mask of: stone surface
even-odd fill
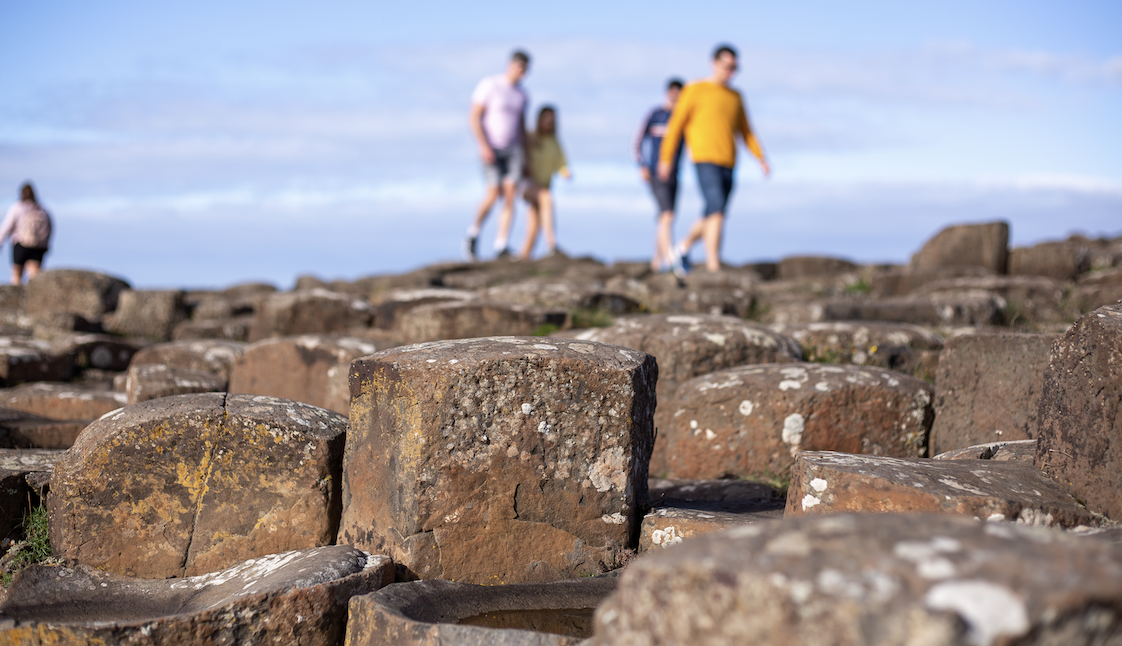
[[[704,375],[680,385],[673,399],[660,408],[656,415],[657,438],[649,469],[653,475],[677,478],[774,477],[788,473],[797,451],[830,450],[907,457],[925,457],[932,412],[933,388],[924,381],[886,370],[858,366],[799,363],[743,366]]]
[[[1041,276],[1019,276],[989,275],[988,276],[964,277],[930,282],[917,290],[915,294],[951,298],[980,293],[991,293],[1001,298],[1003,302],[1001,315],[995,322],[1011,325],[1018,325],[1053,322],[1067,322],[1071,320],[1065,302],[1065,284],[1052,278]]]
[[[526,279],[516,283],[502,285],[489,288],[483,292],[483,297],[486,301],[532,306],[555,310],[593,309],[605,311],[613,315],[629,314],[639,311],[640,303],[626,295],[608,290],[598,281],[579,283],[548,277]]]
[[[793,256],[784,258],[778,262],[776,278],[781,280],[823,276],[836,276],[841,274],[854,272],[860,269],[858,265],[847,260],[827,257],[807,256]]]
[[[1117,304],[1122,298],[1122,266],[1110,269],[1083,275],[1071,295],[1071,299],[1080,312],[1089,312],[1103,306]]]
[[[562,646],[574,645],[591,635],[593,609],[615,589],[615,577],[599,577],[548,583],[481,586],[440,580],[397,583],[372,594],[355,597],[351,599],[346,642],[349,646],[372,646],[386,644],[401,646]]]
[[[562,310],[554,311],[536,307],[477,301],[453,301],[419,306],[397,316],[396,324],[407,343],[417,343],[437,340],[509,335],[518,336],[530,336],[546,324],[554,325],[556,330],[569,327],[569,314]]]
[[[41,482],[41,476],[45,473],[48,477],[60,453],[60,451],[38,450],[0,449],[0,539],[7,538],[15,539],[22,535],[21,527],[25,516],[39,503],[42,487],[38,486]]]
[[[64,333],[51,335],[52,354],[69,357],[76,372],[91,369],[113,371],[123,371],[127,369],[134,354],[147,343],[144,339],[126,338],[103,334]]]
[[[127,403],[125,394],[107,390],[83,388],[64,383],[38,382],[23,385],[0,392],[0,406],[56,420],[92,420]]]
[[[269,295],[260,302],[250,332],[248,341],[252,342],[271,337],[307,334],[326,334],[340,332],[353,327],[368,327],[373,319],[373,308],[368,302],[350,295],[341,294],[321,289],[307,290]]]
[[[720,508],[728,505],[703,504],[663,506],[654,508],[644,517],[640,531],[639,552],[668,548],[680,544],[683,540],[740,526],[778,520],[783,517],[783,509],[780,503],[768,502],[753,506],[745,506],[732,510]]]
[[[1074,241],[1044,242],[1030,247],[1015,248],[1010,251],[1008,261],[1008,273],[1012,275],[1025,275],[1044,276],[1061,281],[1073,281],[1091,268],[1091,254],[1087,246]]]
[[[250,315],[224,319],[184,321],[177,325],[172,334],[172,341],[216,339],[244,342],[248,339],[254,317]]]
[[[0,336],[0,385],[10,386],[31,381],[64,381],[70,378],[73,372],[73,361],[71,355],[59,352],[50,342],[42,340],[18,336]]]
[[[242,342],[212,339],[214,340],[203,340],[176,341],[151,345],[137,352],[129,366],[154,365],[159,364],[205,372],[228,380],[235,361],[242,355],[246,348],[246,344]]]
[[[971,290],[963,292],[930,294],[878,299],[848,297],[789,301],[771,306],[764,319],[771,324],[789,324],[828,321],[887,321],[919,325],[940,326],[988,325],[1002,322],[1006,301],[994,293],[983,290]]]
[[[762,326],[726,316],[658,315],[639,315],[619,318],[609,327],[588,330],[578,335],[578,339],[608,343],[643,351],[656,356],[659,366],[658,396],[666,403],[679,384],[700,375],[739,365],[763,363],[785,363],[801,360],[801,350],[794,340],[771,331]]]
[[[918,269],[952,266],[978,266],[998,274],[1006,274],[1008,250],[1009,226],[1007,222],[999,221],[990,223],[961,225],[952,226],[944,229],[926,243],[911,259],[911,267]]]
[[[1000,462],[1017,462],[1030,465],[1034,463],[1037,440],[1015,440],[994,442],[952,450],[933,456],[934,460],[972,460],[979,459]]]
[[[71,568],[35,566],[16,576],[8,601],[0,607],[0,643],[16,645],[66,644],[133,645],[290,644],[334,646],[342,643],[350,598],[373,592],[392,581],[392,563],[384,556],[373,556],[346,546],[330,546],[258,557],[211,574],[182,579],[150,580],[123,577],[85,566]]]
[[[1108,542],[1047,530],[940,515],[848,514],[802,518],[747,526],[696,538],[676,548],[652,552],[630,565],[621,577],[616,591],[595,612],[595,635],[588,646],[659,644],[785,646],[793,644],[887,646],[994,646],[1012,644],[1114,644],[1122,631],[1122,547]]]
[[[84,420],[71,420],[65,421],[50,419],[22,411],[4,408],[0,408],[0,448],[27,449],[67,449],[72,445],[80,432],[84,429],[88,422]]]
[[[1037,417],[1044,371],[1048,363],[1052,345],[1059,335],[1002,332],[991,334],[977,334],[954,336],[948,340],[941,356],[936,380],[935,419],[931,429],[930,445],[931,455],[988,442],[1035,439],[1037,435]]]
[[[421,344],[392,349],[354,361],[351,367],[352,406],[344,469],[344,511],[338,541],[392,556],[402,569],[401,576],[483,583],[541,582],[615,569],[633,545],[647,493],[647,466],[653,441],[654,387],[659,374],[654,358],[641,352],[602,344],[554,338],[494,337]]]
[[[119,294],[130,287],[128,283],[115,277],[88,271],[65,269],[55,269],[42,272],[28,282],[25,289],[26,309],[29,315],[73,314],[92,322],[97,320],[106,313],[117,308]]]
[[[127,372],[125,390],[126,403],[130,404],[168,396],[195,393],[226,392],[228,382],[224,378],[205,372],[160,364],[131,366]]]
[[[1047,475],[1071,489],[1076,497],[1086,502],[1087,506],[1116,520],[1122,519],[1122,382],[1122,304],[1100,308],[1082,317],[1053,347],[1050,361],[1044,373],[1038,416],[1039,429],[1036,463]]]
[[[1059,527],[1096,526],[1102,521],[1077,502],[1061,487],[1047,478],[1033,466],[1016,462],[908,459],[808,451],[799,454],[793,467],[784,516],[846,512],[930,512],[956,514],[991,520],[1009,520],[1024,524]]]
[[[810,323],[772,324],[769,328],[794,339],[802,346],[804,357],[809,361],[819,361],[868,365],[896,370],[910,374],[923,373],[930,370],[932,375],[945,341],[942,337],[924,328],[911,324],[876,321],[837,321]]]
[[[407,290],[393,290],[379,296],[378,300],[374,302],[375,308],[375,324],[378,328],[390,330],[398,328],[398,317],[411,309],[424,305],[445,302],[461,302],[475,300],[479,297],[472,291],[441,288],[423,288]]]
[[[263,340],[249,345],[235,362],[230,377],[229,392],[267,395],[295,400],[348,415],[350,411],[350,389],[348,378],[350,365],[353,360],[390,347],[389,343],[344,336],[324,335],[304,335],[295,337],[283,337]]]
[[[188,317],[182,290],[136,290],[126,289],[119,294],[117,307],[114,312],[105,316],[104,327],[110,332],[121,335],[142,337],[160,341],[169,341],[176,325]]]
[[[192,575],[215,571],[253,557],[333,543],[338,522],[340,474],[346,419],[331,411],[265,396],[197,394],[164,398],[132,405],[92,423],[55,467],[48,504],[51,514],[51,545],[59,556],[115,573],[150,578]]]
[[[954,266],[919,268],[906,266],[887,268],[871,272],[869,276],[870,295],[880,298],[902,296],[915,292],[927,284],[948,279],[993,275],[993,272],[982,267]]]

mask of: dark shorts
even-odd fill
[[[659,213],[672,212],[675,210],[677,190],[678,190],[677,177],[673,176],[666,182],[661,181],[654,172],[651,173],[650,187],[653,194],[658,205]]]
[[[490,164],[484,164],[484,173],[486,181],[489,186],[497,186],[504,182],[515,183],[521,179],[524,173],[525,166],[524,151],[520,142],[503,149],[492,149],[495,156],[494,162]]]
[[[18,243],[14,243],[12,247],[12,264],[22,266],[28,261],[34,261],[42,263],[45,253],[49,250],[46,248],[27,248]]]
[[[726,214],[726,209],[730,195],[734,185],[733,168],[721,166],[709,163],[698,163],[696,166],[699,185],[704,201],[704,209],[702,215],[707,216],[717,213]]]

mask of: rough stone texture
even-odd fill
[[[225,392],[227,388],[226,379],[205,372],[160,364],[130,366],[127,373],[125,390],[126,404],[132,404],[168,396],[195,393]]]
[[[96,321],[104,314],[117,308],[119,293],[129,288],[129,284],[121,279],[89,271],[65,269],[43,271],[26,284],[26,309],[29,315],[72,314],[80,316],[88,321]]]
[[[623,551],[633,547],[647,493],[647,469],[653,437],[654,389],[659,374],[654,358],[641,352],[601,344],[554,338],[495,337],[405,346],[353,361],[351,368],[352,405],[344,469],[344,507],[339,542],[390,555],[402,569],[401,576],[483,583],[537,582],[597,573],[618,567]]]
[[[1036,463],[1047,475],[1066,486],[1091,509],[1117,520],[1122,519],[1122,382],[1122,304],[1100,308],[1082,317],[1053,347],[1050,361],[1044,373],[1038,416],[1039,428]]]
[[[919,295],[937,295],[945,298],[987,292],[997,295],[1004,301],[999,322],[1012,325],[1030,323],[1067,322],[1071,320],[1065,302],[1065,284],[1052,278],[1041,276],[990,276],[966,277],[930,282],[915,292]]]
[[[24,285],[0,285],[0,309],[21,311],[25,309],[25,290]]]
[[[252,557],[333,543],[338,522],[340,469],[347,420],[333,412],[277,398],[244,395],[198,394],[171,397],[134,404],[89,425],[72,448],[55,466],[48,503],[51,515],[51,544],[57,555],[118,574],[152,578],[192,575],[215,571]]]
[[[346,546],[330,546],[264,556],[243,562],[222,571],[196,577],[156,581],[123,577],[88,567],[32,567],[16,577],[8,601],[0,607],[0,643],[16,645],[73,644],[176,646],[226,644],[289,644],[335,646],[343,642],[348,602],[353,596],[371,593],[392,581],[392,563],[384,556],[373,556]]]
[[[1090,312],[1100,307],[1117,303],[1122,299],[1122,267],[1087,274],[1081,277],[1078,284],[1071,294],[1071,300],[1080,312]]]
[[[933,282],[962,277],[977,277],[990,275],[994,273],[982,267],[933,267],[920,269],[904,266],[906,267],[892,267],[872,272],[869,276],[870,295],[881,298],[907,295],[920,289],[925,285]]]
[[[725,314],[742,318],[752,315],[755,301],[754,292],[760,280],[759,275],[752,271],[723,269],[717,273],[693,272],[682,281],[667,273],[651,273],[641,279],[622,275],[609,278],[605,283],[605,289],[622,294],[639,303],[643,309],[649,312],[685,314],[699,314],[717,316]]]
[[[667,402],[679,384],[700,375],[739,365],[765,363],[786,363],[802,359],[801,349],[794,340],[761,326],[728,316],[640,315],[617,319],[612,326],[584,331],[576,338],[623,346],[652,354],[657,358],[659,365],[658,397]]]
[[[151,345],[137,352],[130,363],[130,367],[145,365],[164,365],[205,372],[228,380],[235,361],[245,352],[246,344],[237,341],[217,340],[192,340],[190,341],[176,341]]]
[[[556,310],[589,309],[603,310],[613,315],[629,314],[639,311],[640,303],[628,296],[605,289],[603,285],[597,281],[575,283],[551,278],[532,278],[516,283],[491,287],[484,291],[483,296],[486,301],[520,305],[533,306]]]
[[[940,515],[845,514],[762,523],[697,538],[673,549],[655,551],[634,563],[622,574],[616,591],[595,612],[595,635],[588,646],[659,644],[785,646],[793,644],[887,646],[959,646],[1116,644],[1122,629],[1122,546],[1054,531]]]
[[[860,267],[856,264],[847,260],[827,257],[805,256],[786,257],[779,261],[777,269],[777,278],[781,280],[823,276],[834,276],[857,271]]]
[[[347,415],[350,411],[350,389],[348,378],[350,365],[353,360],[387,348],[391,345],[352,337],[324,335],[306,335],[263,340],[249,345],[235,363],[230,376],[229,392],[268,395],[290,399],[325,408]]]
[[[616,580],[613,576],[547,583],[490,586],[472,585],[440,580],[397,583],[372,594],[351,598],[346,643],[350,646],[374,646],[386,644],[401,646],[571,646],[591,635],[593,609],[615,589]]]
[[[250,328],[254,319],[253,314],[225,319],[190,321],[184,321],[177,325],[172,334],[172,341],[212,339],[220,339],[233,341],[244,342],[248,339]]]
[[[0,338],[0,385],[10,386],[29,381],[65,381],[71,377],[73,370],[72,356],[68,354],[60,354],[51,343],[43,340],[9,336]]]
[[[111,314],[106,315],[104,323],[106,330],[117,334],[142,337],[162,341],[170,340],[174,327],[188,316],[184,302],[184,292],[180,290],[125,290],[120,293],[116,310]]]
[[[27,412],[4,408],[0,408],[0,448],[27,449],[66,449],[71,447],[79,433],[87,426],[87,420],[65,421],[44,418]]]
[[[1009,441],[994,442],[957,449],[935,455],[932,459],[939,460],[972,460],[976,459],[991,460],[998,462],[1017,462],[1030,465],[1034,464],[1035,453],[1037,444],[1036,440],[1017,440]]]
[[[61,452],[46,450],[0,449],[0,538],[13,538],[22,533],[20,529],[24,518],[39,501],[43,488],[40,483],[42,474],[49,475]]]
[[[37,382],[16,387],[0,393],[0,405],[9,408],[56,420],[92,420],[127,403],[125,395],[114,391],[82,388],[63,383]]]
[[[813,300],[798,300],[774,304],[763,319],[774,324],[789,324],[828,321],[887,321],[920,325],[947,326],[987,325],[1002,322],[1006,301],[999,296],[984,290],[973,290],[964,292],[931,294],[879,299],[833,298]]]
[[[417,343],[437,340],[509,335],[518,336],[530,336],[543,325],[550,324],[562,329],[567,328],[570,322],[568,313],[564,311],[551,311],[536,307],[476,301],[456,301],[430,304],[419,306],[399,315],[396,324],[407,343]]]
[[[461,302],[474,300],[478,298],[477,294],[471,291],[439,288],[423,288],[408,290],[394,290],[380,296],[375,305],[375,325],[379,328],[388,330],[393,329],[398,329],[398,317],[411,309],[424,305],[446,302]]]
[[[1035,439],[1037,435],[1037,415],[1043,381],[1043,372],[1048,363],[1052,345],[1059,335],[1001,332],[989,334],[974,334],[955,336],[949,339],[940,358],[936,383],[935,420],[931,430],[930,447],[932,455],[988,442]]]
[[[911,324],[876,321],[857,322],[841,321],[835,322],[776,324],[769,326],[772,330],[795,339],[802,347],[806,360],[873,366],[892,369],[911,374],[924,373],[936,366],[945,341],[942,337],[926,329]]]
[[[978,266],[998,274],[1006,274],[1008,250],[1009,226],[1007,222],[1000,221],[989,223],[952,226],[944,229],[931,239],[912,257],[910,266],[917,269],[952,266]]]
[[[147,343],[143,340],[123,338],[104,334],[79,334],[68,333],[59,335],[51,335],[52,353],[61,356],[68,356],[77,370],[95,369],[113,371],[123,371],[127,369],[134,354]]]
[[[1027,275],[1044,276],[1061,281],[1073,281],[1091,268],[1091,254],[1087,246],[1075,241],[1043,242],[1031,247],[1014,248],[1009,252],[1008,273],[1012,275]]]
[[[666,506],[654,508],[644,518],[640,529],[639,552],[666,548],[681,544],[683,540],[728,529],[734,527],[778,520],[783,517],[783,505],[769,502],[757,506],[731,510],[720,509],[721,505],[703,504],[687,506]]]
[[[1016,462],[908,459],[808,451],[799,454],[793,467],[784,516],[846,512],[931,512],[963,515],[990,520],[1009,520],[1024,524],[1059,527],[1096,526],[1102,521],[1077,502],[1061,487],[1047,478],[1033,466]]]
[[[907,457],[925,457],[932,414],[933,387],[921,380],[883,369],[842,365],[802,363],[743,366],[705,375],[680,385],[674,397],[656,412],[657,438],[649,469],[653,475],[677,478],[773,477],[788,473],[797,451],[830,450]]]
[[[352,327],[368,327],[373,319],[373,308],[367,301],[358,298],[321,289],[308,290],[270,295],[262,300],[255,314],[249,337],[250,342],[272,337],[305,334],[326,334],[343,331]]]

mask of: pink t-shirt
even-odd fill
[[[472,95],[472,105],[482,105],[484,109],[482,123],[483,130],[489,144],[496,149],[503,149],[520,142],[521,130],[521,122],[527,102],[527,96],[519,85],[511,83],[504,73],[483,78],[476,87]]]

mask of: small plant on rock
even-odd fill
[[[572,326],[575,328],[584,328],[607,327],[613,323],[614,319],[609,311],[599,308],[579,308],[572,312]]]
[[[25,517],[22,524],[25,536],[23,540],[13,543],[6,554],[0,560],[0,584],[8,586],[15,574],[33,564],[49,564],[57,561],[52,556],[49,541],[49,526],[47,507],[41,504],[29,512]]]

